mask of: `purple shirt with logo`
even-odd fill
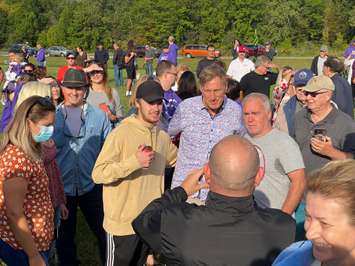
[[[181,101],[180,97],[171,89],[169,90],[164,92],[163,105],[162,115],[160,121],[160,128],[164,130],[165,131],[169,130],[168,129],[169,124],[177,108]]]

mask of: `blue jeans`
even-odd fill
[[[121,69],[117,66],[119,65],[114,65],[114,75],[115,81],[117,88],[123,86],[123,69]]]
[[[106,234],[103,228],[103,213],[102,190],[102,185],[95,185],[93,189],[85,194],[80,196],[67,196],[67,201],[66,206],[69,212],[68,220],[62,220],[59,229],[58,237],[56,241],[57,252],[60,266],[76,266],[80,264],[77,258],[75,239],[77,220],[77,209],[80,208],[87,223],[97,239],[100,257],[103,266],[105,262],[106,242]]]
[[[25,266],[29,266],[29,262],[27,254],[22,250],[18,250],[14,249],[9,245],[5,242],[0,239],[0,258],[5,262],[7,266],[20,266],[18,265]],[[47,266],[49,266],[48,259],[49,251],[42,251],[40,253],[44,260]]]
[[[146,75],[151,76],[153,76],[153,66],[152,62],[147,62],[146,61],[145,66]]]

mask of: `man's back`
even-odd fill
[[[272,209],[260,209],[256,207],[252,197],[227,197],[216,193],[210,192],[205,206],[197,206],[183,202],[164,209],[161,214],[160,224],[161,246],[160,252],[166,265],[237,265],[241,266],[258,265],[271,265],[278,253],[294,240],[295,230],[295,222],[290,216],[278,210]],[[163,196],[179,198],[185,196],[180,188],[176,188]],[[139,221],[134,224],[136,231],[141,232],[140,236],[152,245],[150,237],[144,234]],[[144,212],[140,215],[145,216]],[[159,199],[154,202],[158,203]]]
[[[269,72],[265,75],[259,75],[254,71],[252,71],[242,77],[240,81],[240,84],[242,88],[243,94],[244,97],[251,93],[255,92],[265,94],[263,95],[269,96],[269,92],[270,88],[271,85],[275,84],[277,77],[278,74],[276,73]]]

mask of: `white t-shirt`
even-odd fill
[[[256,145],[263,151],[265,159],[265,175],[258,187],[256,187],[254,194],[255,199],[258,205],[263,208],[272,208],[281,209],[288,193],[289,187],[291,183],[287,174],[296,170],[305,168],[302,155],[299,148],[298,144],[286,133],[274,128],[270,132],[263,136],[258,138],[253,138],[246,134],[246,138]]]
[[[228,75],[239,82],[243,76],[252,71],[254,71],[255,67],[253,62],[250,60],[246,58],[242,61],[241,62],[239,58],[235,58],[230,64],[228,68],[227,75]]]

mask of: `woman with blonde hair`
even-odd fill
[[[43,164],[41,144],[52,137],[55,114],[55,108],[49,99],[38,96],[34,96],[27,99],[18,107],[13,119],[2,136],[0,144],[0,215],[1,219],[0,228],[0,257],[8,266],[17,265],[48,265],[47,260],[48,253],[53,237],[53,209],[48,187],[48,178]]]
[[[355,265],[355,167],[355,160],[340,160],[330,162],[310,176],[307,183],[306,203],[305,214],[306,212],[305,228],[307,241],[296,242],[282,252],[276,260],[273,265],[278,266],[294,266],[298,265],[307,266],[351,266]]]
[[[88,73],[90,86],[89,92],[86,101],[90,104],[99,108],[106,113],[110,121],[114,125],[120,121],[123,117],[123,106],[121,105],[120,98],[116,90],[112,88],[108,85],[107,74],[104,70],[104,68],[98,64],[94,63],[89,66],[89,67],[84,69],[85,72]]]
[[[22,102],[32,96],[38,96],[50,98],[51,97],[51,93],[50,86],[41,82],[37,81],[30,81],[23,85],[23,86],[18,96],[15,108],[16,109],[20,106]]]

